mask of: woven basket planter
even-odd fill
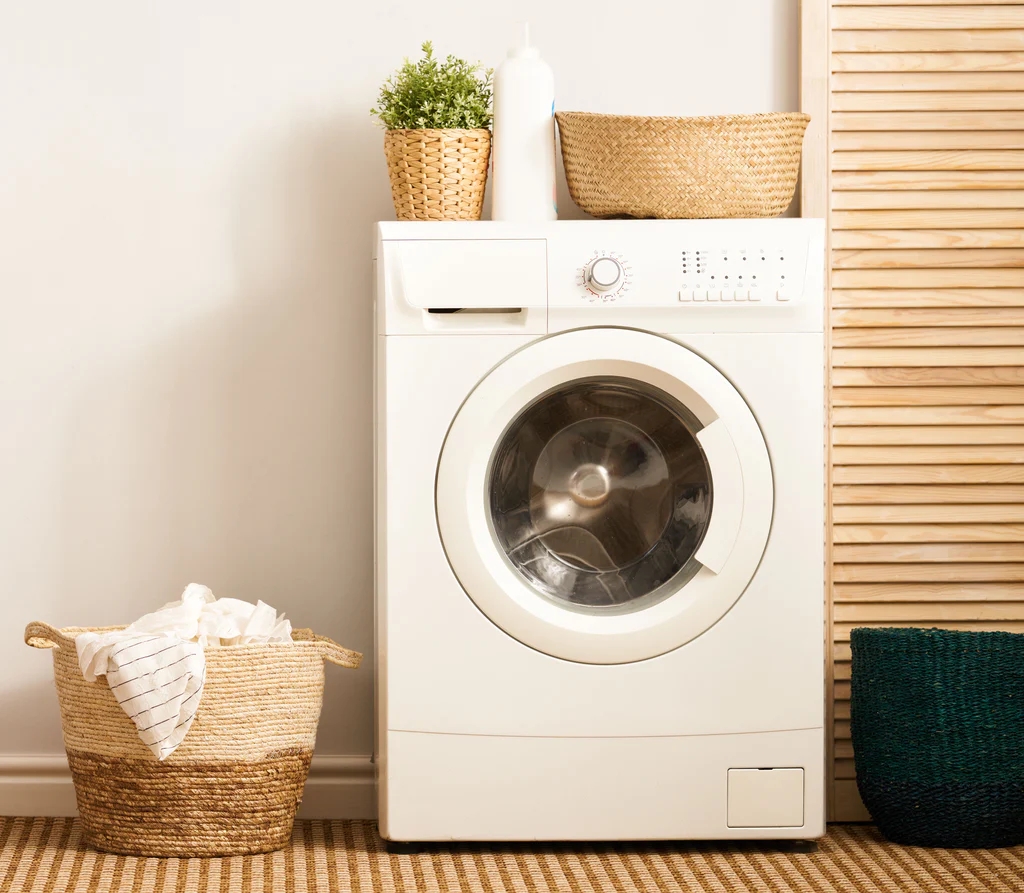
[[[859,793],[882,833],[896,843],[925,846],[978,847],[1012,846],[1024,843],[1024,635],[999,632],[964,632],[933,629],[856,629],[852,631],[851,728]]]
[[[801,113],[782,113],[688,118],[623,116],[563,111],[556,114],[569,193],[579,207],[595,217],[670,218],[712,218],[775,217],[785,211],[793,197],[799,169],[803,136],[810,117]]]
[[[490,131],[485,129],[413,129],[385,131],[384,144],[395,211],[398,220],[477,220],[481,217],[486,184],[491,140]]]
[[[347,667],[358,667],[361,656],[307,630],[293,630],[294,644],[246,645],[206,649],[206,681],[195,720],[182,744],[162,763],[156,760],[102,677],[95,683],[86,682],[80,669],[74,638],[78,633],[110,631],[121,627],[57,629],[37,621],[26,628],[25,641],[36,648],[51,648],[65,743],[86,843],[100,850],[127,855],[193,857],[251,854],[277,850],[288,842],[310,764],[322,702],[325,660]]]

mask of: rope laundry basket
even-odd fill
[[[1005,632],[973,632],[907,628],[855,628],[852,633],[851,729],[859,793],[883,835],[897,843],[922,846],[965,847],[1013,846],[1024,843],[1024,635]]]
[[[810,117],[799,112],[688,118],[623,116],[576,112],[560,112],[556,113],[565,172],[570,193],[577,206],[595,217],[674,218],[776,217],[788,208],[796,187],[804,132]]]
[[[293,630],[294,644],[239,645],[205,649],[206,681],[195,720],[182,744],[161,763],[138,737],[138,730],[115,699],[104,677],[91,684],[81,674],[75,642],[78,633],[114,631],[123,627],[57,629],[36,621],[27,626],[24,641],[35,648],[53,648],[54,671],[66,748],[86,842],[98,849],[124,855],[194,857],[252,854],[277,850],[288,843],[310,764],[322,703],[325,660],[346,667],[357,668],[362,656],[308,630]]]
[[[490,131],[485,129],[410,129],[385,131],[384,144],[395,211],[398,220],[479,220],[481,216],[487,177],[491,138]]]

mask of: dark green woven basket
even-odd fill
[[[933,629],[859,628],[852,630],[851,728],[859,793],[883,835],[895,842],[920,846],[973,847],[1009,846],[1024,843],[1024,635],[998,632],[961,632]]]

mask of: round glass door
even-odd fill
[[[773,488],[769,456],[757,422],[737,389],[706,359],[668,338],[628,329],[580,329],[540,339],[509,355],[476,384],[455,415],[439,457],[435,484],[437,524],[442,546],[462,591],[490,621],[522,644],[557,658],[606,665],[644,660],[680,647],[720,620],[743,593],[764,553],[772,518]]]
[[[490,520],[496,540],[509,563],[540,594],[571,610],[607,614],[642,610],[672,594],[697,573],[702,565],[695,557],[711,516],[713,494],[710,468],[696,433],[703,427],[691,411],[662,390],[640,381],[608,376],[583,379],[550,390],[519,413],[497,443],[489,469]]]

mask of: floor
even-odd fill
[[[885,843],[871,826],[833,826],[815,855],[786,854],[761,845],[703,844],[436,846],[420,856],[386,855],[372,823],[352,821],[298,823],[289,849],[271,855],[222,859],[139,859],[106,855],[84,848],[76,820],[40,819],[0,819],[0,891],[7,893],[252,893],[348,893],[435,891],[442,893],[533,893],[537,891],[624,893],[635,891],[733,893],[756,891],[915,893],[919,891],[1013,893],[1024,891],[1024,847],[987,851],[935,850],[901,847]]]

